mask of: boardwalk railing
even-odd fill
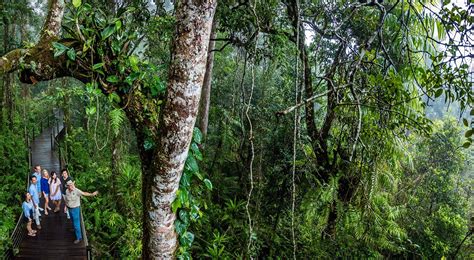
[[[53,122],[59,122],[58,118],[57,118],[60,112],[59,110],[54,111],[54,108],[51,114],[43,118],[39,122],[39,129],[36,124],[31,128],[31,132],[26,129],[25,134],[25,140],[28,150],[28,160],[29,170],[33,168],[32,161],[32,151],[31,144],[37,135],[36,130],[39,130],[38,135],[43,131],[43,127],[49,127],[55,123]],[[13,259],[15,254],[26,235],[26,224],[24,220],[23,221],[24,215],[22,211],[16,223],[16,225],[10,237],[11,244],[11,248],[6,251],[3,255],[3,259]],[[28,191],[30,176],[29,171],[26,176],[26,187],[25,191]]]
[[[53,109],[51,114],[41,119],[38,124],[35,124],[29,133],[26,129],[25,135],[25,139],[28,150],[28,155],[29,169],[32,169],[32,149],[31,144],[36,137],[42,133],[44,129],[51,127],[53,128],[51,135],[51,147],[54,149],[58,149],[60,165],[61,170],[64,167],[63,162],[63,155],[59,143],[60,134],[63,128],[59,129],[62,124],[59,119],[62,111]],[[23,220],[24,216],[23,212],[22,212],[10,237],[11,246],[1,257],[1,259],[12,259],[17,252],[20,245],[26,235],[26,224]],[[82,211],[81,212],[81,221],[82,231],[87,252],[87,259],[92,259],[91,248],[88,243],[86,232],[83,220]],[[26,183],[26,191],[28,190],[30,178],[30,174],[28,171]]]

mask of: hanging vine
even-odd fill
[[[299,108],[297,107],[294,116],[293,154],[292,179],[292,197],[291,220],[291,225],[293,248],[293,259],[296,259],[296,244],[294,220],[295,218],[295,207],[296,185],[295,181],[296,169],[296,152],[298,132],[299,118]],[[299,102],[299,95],[298,97],[299,89],[299,83],[298,79],[299,69],[299,50],[298,48],[300,39],[299,34],[300,19],[299,12],[299,2],[300,1],[296,0],[296,15],[297,19],[296,24],[296,52],[295,59],[296,57],[295,66],[295,107]]]

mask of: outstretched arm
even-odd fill
[[[96,191],[92,193],[87,192],[83,192],[83,196],[96,196],[98,193],[98,191]]]

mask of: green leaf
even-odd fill
[[[465,134],[466,139],[467,138],[471,137],[474,133],[474,129],[472,129],[468,130]]]
[[[469,123],[467,119],[463,118],[463,123],[466,127],[469,126]]]
[[[204,160],[203,159],[202,153],[201,153],[197,144],[196,143],[192,143],[191,145],[191,149],[195,158],[196,159],[200,161]]]
[[[190,217],[192,221],[196,221],[200,216],[200,210],[198,206],[197,205],[193,205],[191,209],[190,216]]]
[[[72,2],[74,7],[77,8],[82,4],[82,1],[80,0],[73,0]]]
[[[129,85],[133,85],[132,84],[140,75],[140,73],[138,72],[134,72],[132,73],[126,77],[125,82],[129,84]]]
[[[178,209],[179,208],[182,206],[181,201],[177,198],[173,201],[172,206],[172,210],[175,214]]]
[[[119,81],[119,77],[116,75],[110,75],[112,76],[109,76],[105,79],[109,82],[112,83],[118,83]]]
[[[470,115],[473,116],[474,116],[474,110],[473,108],[470,112]]]
[[[126,117],[125,114],[121,108],[115,108],[109,112],[110,123],[115,136],[117,136],[120,132],[121,128],[123,127],[123,123]]]
[[[96,112],[96,108],[95,106],[93,107],[86,107],[86,114],[90,116],[95,114]]]
[[[104,40],[111,36],[115,31],[116,29],[115,25],[111,25],[107,26],[101,33],[101,37],[103,41]]]
[[[204,178],[199,172],[194,172],[193,174],[198,177],[198,179],[202,181]]]
[[[187,225],[178,219],[178,220],[175,221],[175,228],[176,232],[181,236],[185,231],[186,233]]]
[[[108,98],[109,102],[114,103],[120,103],[121,98],[120,97],[117,93],[113,92],[110,94],[109,94]]]
[[[133,55],[132,54],[129,58],[129,62],[131,67],[134,72],[139,72],[139,70],[138,66],[139,60],[137,56]]]
[[[188,157],[185,163],[185,168],[190,171],[193,172],[198,172],[199,170],[199,168],[197,162],[192,154],[188,154]]]
[[[198,144],[201,144],[202,138],[202,134],[199,128],[195,127],[193,133],[193,141]]]
[[[97,63],[96,65],[95,63],[92,67],[92,70],[96,70],[103,67],[104,65],[104,63]]]
[[[189,215],[187,211],[182,209],[179,212],[179,217],[182,222],[186,224],[189,224]]]
[[[212,182],[208,179],[206,179],[208,178],[204,179],[204,181],[203,181],[205,185],[208,189],[208,190],[212,190],[213,188]]]
[[[181,178],[180,183],[180,187],[187,188],[190,186],[191,180],[191,175],[188,171],[184,171],[184,172]]]
[[[54,56],[55,58],[62,55],[65,51],[69,49],[68,47],[62,44],[57,42],[53,42],[52,44],[54,49]]]
[[[438,89],[435,93],[435,98],[437,98],[442,95],[443,91],[443,89]]]
[[[122,26],[122,22],[119,20],[118,19],[115,23],[115,29],[116,31],[120,30]]]
[[[184,246],[185,247],[191,247],[192,243],[194,240],[194,234],[190,232],[185,232],[184,234],[180,236],[180,245]]]
[[[464,148],[469,148],[471,144],[471,142],[466,142],[461,146]]]
[[[76,59],[76,53],[74,49],[72,48],[71,48],[67,51],[67,55],[69,59],[75,61]]]
[[[189,192],[185,190],[178,190],[180,191],[178,195],[178,199],[180,200],[181,206],[189,206]]]

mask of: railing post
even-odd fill
[[[63,169],[63,165],[61,152],[61,148],[58,144],[58,152],[59,160],[60,170],[61,170]]]
[[[87,258],[88,260],[92,260],[93,259],[92,254],[92,247],[88,245],[86,246]]]

